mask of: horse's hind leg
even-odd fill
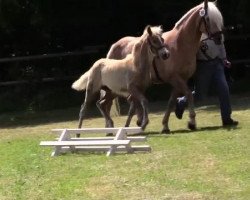
[[[101,90],[101,96],[100,100],[98,100],[96,104],[102,115],[105,119],[105,127],[114,127],[114,125],[113,121],[110,116],[110,112],[112,104],[112,100],[114,99],[114,94],[113,96],[110,90]]]
[[[87,109],[89,106],[93,97],[92,90],[91,92],[90,88],[87,88],[85,94],[85,98],[84,102],[81,106],[79,114],[79,120],[78,127],[79,129],[83,127],[82,126],[83,120],[86,115],[87,111]],[[80,137],[80,134],[77,134],[77,137]]]
[[[189,115],[190,121],[188,123],[188,128],[191,130],[195,130],[196,128],[196,118],[195,120],[196,114],[194,110],[194,100],[192,92],[188,89],[185,94],[186,94],[185,96],[187,97],[188,105]]]

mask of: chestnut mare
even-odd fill
[[[143,93],[151,81],[149,70],[150,62],[157,56],[165,58],[165,56],[168,52],[162,37],[162,29],[159,27],[153,27],[147,26],[144,31],[143,35],[139,38],[133,47],[132,53],[127,55],[124,59],[120,60],[105,58],[97,60],[90,69],[72,84],[72,88],[79,91],[86,90],[84,103],[82,104],[79,116],[79,123],[78,128],[81,128],[88,104],[91,102],[93,95],[103,89],[108,93],[113,93],[124,97],[128,97],[140,103],[143,111],[142,123],[141,126],[143,130],[148,123],[147,101]],[[100,101],[96,103],[101,112],[105,115],[105,109],[104,111],[100,105]]]
[[[193,98],[192,94],[187,85],[187,80],[194,74],[196,67],[196,54],[198,50],[201,36],[202,33],[206,33],[211,39],[213,35],[222,31],[223,23],[223,19],[221,13],[214,2],[209,2],[205,0],[204,3],[198,5],[188,11],[175,25],[173,29],[167,32],[163,33],[164,42],[168,45],[170,52],[170,58],[164,61],[157,58],[153,61],[153,66],[150,70],[151,76],[153,82],[159,82],[163,83],[167,82],[171,84],[173,88],[164,117],[162,122],[163,126],[162,133],[170,133],[169,126],[168,127],[170,113],[174,108],[177,96],[184,95],[187,97],[188,101],[189,119],[188,126],[190,130],[196,129],[196,124]],[[113,44],[107,56],[109,58],[121,59],[131,52],[131,50],[138,39],[134,37],[126,37]],[[106,97],[107,101],[103,103],[106,105],[106,110],[110,110],[112,102],[110,104],[110,98]],[[139,115],[138,124],[141,124],[140,108],[138,108]],[[127,127],[131,121],[127,121],[126,125]],[[129,116],[128,120],[133,117]],[[138,103],[134,102],[137,106]],[[132,116],[133,112],[130,113]]]

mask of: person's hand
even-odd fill
[[[224,59],[223,62],[224,66],[228,68],[232,67],[231,66],[231,62],[226,59]]]

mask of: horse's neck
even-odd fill
[[[193,47],[195,52],[196,51],[199,50],[198,49],[201,36],[200,27],[200,21],[201,19],[198,12],[196,11],[192,14],[191,14],[187,21],[182,24],[178,29],[178,38],[181,44],[182,43],[183,45],[183,42],[187,44],[189,44],[185,46],[187,46],[188,48]]]
[[[150,68],[152,65],[153,60],[153,56],[150,52],[149,48],[150,48],[146,40],[144,40],[139,43],[135,44],[137,45],[135,50],[133,53],[134,64],[135,69],[139,75],[143,80],[143,83],[148,84],[150,81]]]
[[[143,72],[148,72],[149,70],[150,64],[152,63],[153,59],[153,57],[149,51],[149,46],[146,40],[145,40],[141,42],[140,42],[139,46],[136,48],[138,48],[136,52],[134,52],[134,61],[136,69],[139,69],[137,70]]]

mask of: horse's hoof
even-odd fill
[[[196,130],[196,124],[192,124],[191,122],[188,122],[188,128],[191,130]]]
[[[145,130],[146,126],[147,125],[143,125],[141,126],[140,126],[143,132]]]
[[[141,127],[143,131],[144,131],[149,122],[148,120],[144,122],[143,121]]]
[[[136,125],[137,123],[137,126],[141,127],[142,123],[140,120],[137,120]]]
[[[170,130],[168,129],[164,129],[160,132],[163,134],[170,134]]]

